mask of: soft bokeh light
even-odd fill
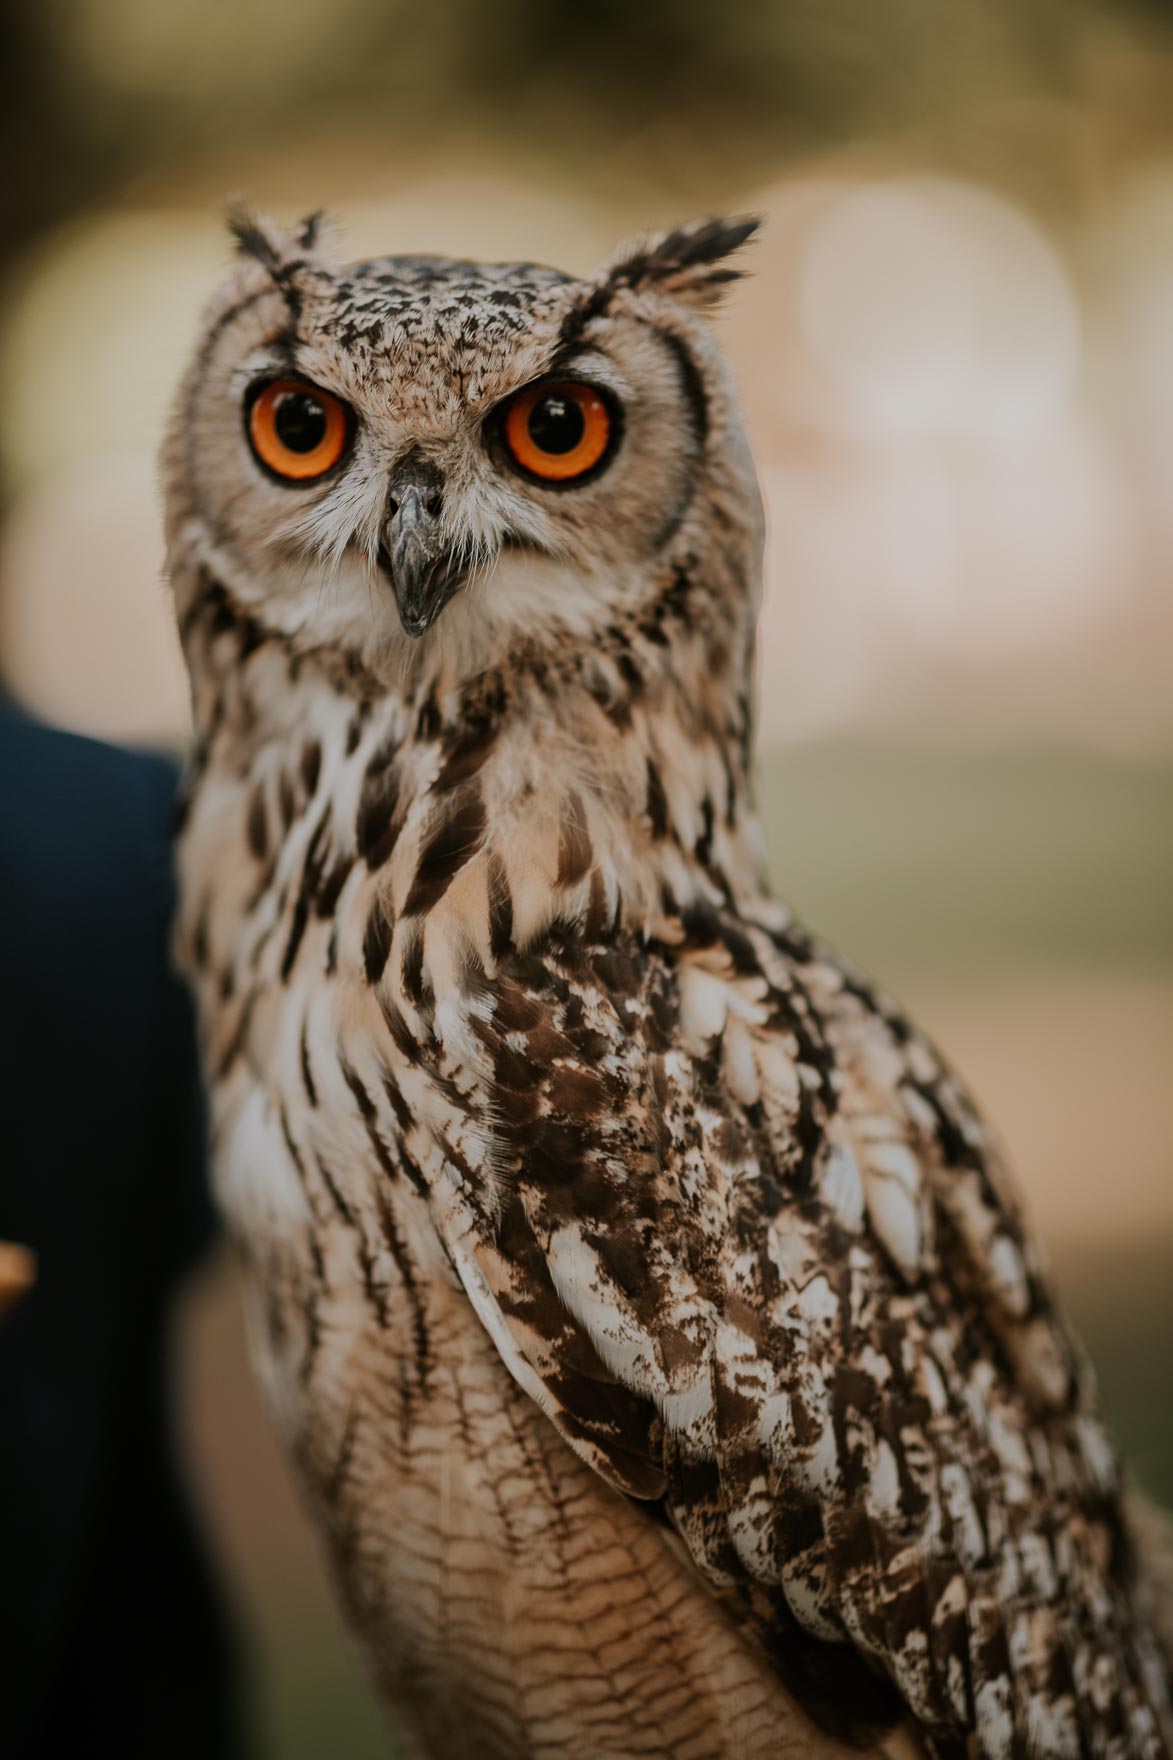
[[[828,406],[828,419],[886,435],[1021,442],[1061,420],[1072,396],[1080,364],[1079,320],[1072,289],[1056,253],[1039,228],[1005,200],[979,187],[925,176],[848,187],[817,220],[807,239],[800,279],[800,321],[805,341],[836,381],[842,397]]]
[[[20,501],[0,540],[0,567],[22,582],[22,592],[0,599],[0,652],[25,693],[45,716],[61,725],[107,738],[173,745],[187,733],[187,686],[170,599],[161,571],[161,526],[158,516],[154,460],[130,449],[67,461],[47,473]]]

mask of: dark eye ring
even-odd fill
[[[520,391],[507,401],[501,412],[499,432],[507,455],[523,475],[553,487],[571,486],[597,475],[611,459],[621,428],[618,406],[610,395],[594,385],[578,381],[541,381]]]
[[[336,466],[347,449],[353,430],[353,413],[339,398],[308,382],[295,379],[276,379],[251,387],[245,406],[246,431],[253,453],[266,472],[284,482],[297,484],[318,481]]]

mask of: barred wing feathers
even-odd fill
[[[970,1736],[981,1755],[1162,1755],[1168,1710],[1166,1668],[1138,1631],[1115,1473],[1086,1372],[1053,1313],[979,1120],[925,1041],[838,963],[795,933],[709,911],[663,925],[661,938],[586,947],[569,936],[507,959],[471,1003],[469,1049],[453,1058],[445,1090],[479,1113],[491,1180],[443,1143],[436,1220],[471,1299],[510,1369],[577,1451],[618,1490],[662,1509],[709,1584],[788,1675],[806,1675],[833,1696],[836,1664],[864,1657],[945,1751]],[[863,1715],[884,1715],[883,1687],[868,1697],[857,1679],[850,1690]]]

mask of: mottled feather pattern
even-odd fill
[[[550,945],[498,974],[497,1002],[485,1029],[487,1085],[506,1155],[501,1205],[484,1207],[476,1181],[460,1183],[460,1230],[450,1240],[459,1267],[471,1209],[477,1296],[490,1291],[523,1363],[542,1378],[546,1407],[568,1440],[629,1495],[659,1497],[714,1585],[765,1584],[757,1615],[769,1622],[783,1599],[800,1622],[827,1639],[845,1636],[888,1671],[929,1731],[979,1726],[987,1753],[1015,1753],[1015,1731],[1035,1730],[1039,1752],[1074,1753],[1098,1714],[1094,1680],[1080,1677],[1088,1628],[1128,1630],[1128,1592],[1108,1589],[1102,1574],[1121,1546],[1110,1457],[1096,1419],[1082,1409],[1075,1365],[1022,1261],[1017,1220],[999,1209],[996,1241],[1019,1268],[1007,1312],[991,1325],[985,1301],[994,1275],[931,1189],[956,1176],[944,1154],[956,1131],[976,1135],[928,1049],[843,982],[837,967],[788,935],[754,934],[715,915],[671,943]],[[879,1068],[861,1102],[852,1064],[835,1053],[837,1015],[857,1041],[865,1018]],[[1140,1654],[1119,1690],[1123,1723],[1160,1740],[1144,1697]],[[724,954],[726,991],[684,1026],[694,960],[709,974]],[[751,1042],[740,1100],[731,1099],[726,1034],[736,1041],[748,1018]],[[1025,1411],[1019,1363],[1039,1391]],[[940,1121],[915,1103],[927,1090],[942,1110]],[[1062,1583],[1075,1598],[1069,1613],[1054,1607]],[[970,1170],[986,1184],[980,1148]]]
[[[1089,1371],[1054,1307],[992,1141],[954,1076],[898,1010],[765,894],[749,776],[749,670],[758,560],[757,519],[724,373],[680,279],[707,275],[751,228],[716,224],[672,235],[581,284],[541,271],[407,260],[310,273],[317,328],[384,375],[393,333],[409,409],[429,382],[454,421],[471,384],[469,302],[495,349],[602,347],[640,299],[674,339],[647,367],[658,396],[682,348],[681,421],[704,418],[682,470],[688,504],[635,580],[617,563],[597,626],[506,627],[488,596],[472,597],[454,633],[407,656],[380,635],[341,639],[327,612],[290,617],[268,605],[239,554],[189,497],[171,516],[173,567],[200,734],[183,843],[182,958],[196,985],[212,1089],[218,1185],[252,1272],[263,1370],[377,1676],[427,1752],[456,1753],[472,1728],[486,1753],[755,1755],[883,1745],[899,1723],[942,1754],[1135,1757],[1169,1753],[1169,1668],[1141,1614],[1143,1585]],[[542,1646],[509,1656],[495,1595],[566,1640],[547,1677]],[[605,1600],[581,1585],[592,1531],[618,1548]],[[313,235],[260,262],[244,272],[262,279],[313,245]],[[672,1697],[673,1665],[688,1652],[692,1699]],[[773,1681],[815,1721],[792,1728]]]

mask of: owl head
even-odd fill
[[[760,527],[757,491],[729,377],[704,317],[738,271],[726,261],[755,231],[754,219],[697,222],[623,252],[593,275],[577,279],[544,267],[402,256],[332,266],[316,216],[291,234],[248,216],[234,217],[239,269],[212,302],[164,450],[170,562],[178,593],[194,565],[215,572],[263,624],[307,643],[345,645],[371,660],[445,651],[468,667],[484,667],[518,639],[597,638],[620,617],[642,612],[714,547],[725,547],[721,580],[752,581]],[[729,567],[730,552],[745,550],[744,566]]]

